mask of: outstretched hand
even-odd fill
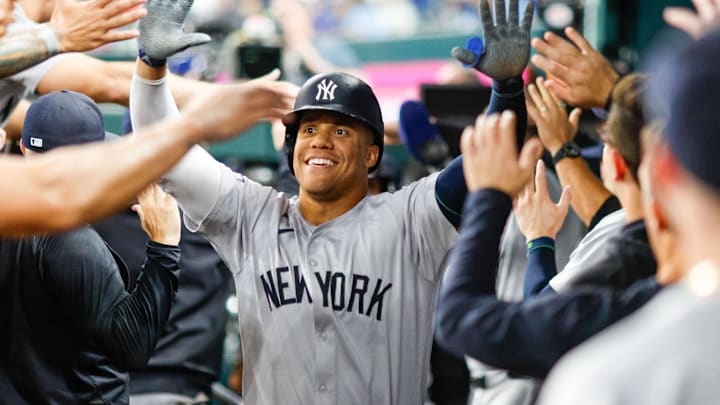
[[[698,12],[694,12],[690,9],[679,7],[668,7],[664,9],[663,16],[666,23],[687,33],[691,36],[697,39],[706,32],[720,26],[720,2],[712,0],[692,0]]]
[[[568,213],[571,199],[570,186],[565,187],[557,204],[552,201],[548,191],[545,165],[542,160],[538,160],[535,173],[534,181],[529,181],[524,189],[515,200],[514,209],[516,220],[521,231],[528,242],[543,236],[555,239]]]
[[[149,13],[139,23],[140,36],[138,38],[138,47],[141,53],[155,60],[161,61],[190,47],[204,44],[212,40],[207,34],[199,33],[184,33],[183,28],[186,16],[193,4],[193,0],[148,0],[146,7]]]
[[[132,206],[132,210],[138,214],[143,229],[151,240],[158,243],[175,246],[179,244],[181,233],[181,224],[178,206],[173,197],[166,193],[156,184],[152,184],[137,195],[138,203]]]
[[[199,95],[182,110],[183,115],[189,117],[196,130],[198,138],[195,142],[227,140],[250,128],[261,120],[266,119],[281,118],[292,109],[299,87],[287,82],[278,81],[281,72],[277,69],[264,77],[241,83],[213,86],[208,90]]]
[[[582,110],[577,107],[568,115],[565,107],[546,86],[546,82],[541,77],[536,80],[536,85],[530,84],[527,88],[528,97],[526,97],[526,104],[528,115],[533,119],[536,124],[539,137],[546,149],[553,155],[557,153],[565,143],[573,139],[576,135]]]
[[[467,127],[461,136],[461,148],[463,155],[463,170],[469,192],[489,188],[499,190],[514,198],[531,178],[535,161],[539,158],[542,152],[542,144],[535,138],[528,140],[518,156],[515,133],[516,119],[514,112],[508,110],[499,115],[479,116],[474,127]]]
[[[537,38],[532,39],[532,46],[539,53],[534,55],[531,60],[533,64],[546,72],[548,76],[547,87],[562,100],[571,105],[586,108],[601,108],[605,107],[615,84],[620,77],[605,57],[595,50],[583,36],[572,27],[567,27],[565,33],[572,43],[549,31],[545,33],[543,39]]]
[[[58,0],[54,8],[48,24],[56,34],[61,52],[79,52],[91,50],[107,43],[135,38],[138,34],[138,30],[115,30],[141,19],[147,14],[146,10],[139,6],[146,0],[90,0],[86,1],[70,0]]]
[[[506,18],[506,11],[505,0],[495,0],[494,5],[495,23],[489,5],[489,0],[480,0],[479,7],[483,39],[474,38],[469,41],[466,48],[455,47],[451,55],[467,66],[471,66],[495,80],[501,80],[521,76],[529,60],[530,44],[530,30],[534,9],[534,2],[528,2],[524,11],[522,21],[519,21],[519,0],[509,0],[509,9]]]

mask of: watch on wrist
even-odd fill
[[[579,146],[573,141],[569,141],[562,145],[562,146],[558,151],[552,158],[554,164],[556,164],[561,160],[565,158],[576,158],[581,156],[581,150]]]

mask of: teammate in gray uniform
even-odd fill
[[[369,86],[353,76],[337,73],[315,76],[306,82],[296,99],[295,110],[283,119],[287,129],[286,142],[289,164],[301,187],[296,198],[257,184],[223,166],[197,146],[164,179],[163,186],[174,195],[185,212],[186,226],[205,234],[229,266],[235,278],[244,362],[243,391],[249,404],[418,404],[423,402],[427,379],[436,291],[445,255],[457,235],[435,198],[437,173],[393,193],[368,196],[367,174],[377,166],[382,153],[383,124],[378,102]],[[131,100],[131,116],[136,128],[177,112],[165,80],[164,60],[183,33],[166,33],[167,41],[147,40],[159,26],[142,25],[139,40],[141,60],[137,61]],[[506,24],[504,2],[497,0],[496,17],[506,26],[486,37],[486,51],[477,63],[504,80],[519,76],[528,60],[531,4],[519,25],[517,1],[512,1]],[[182,23],[166,12],[167,26],[179,27]],[[492,16],[486,7],[485,22],[492,27]],[[522,99],[521,83],[514,97]]]

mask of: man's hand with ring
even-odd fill
[[[573,109],[569,116],[566,109],[553,93],[550,92],[545,85],[544,79],[541,77],[536,80],[537,85],[530,84],[527,88],[526,106],[529,115],[536,123],[540,139],[547,150],[554,155],[567,142],[573,139],[577,131],[579,121],[582,110],[578,108]]]

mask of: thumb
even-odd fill
[[[565,186],[562,192],[560,199],[556,205],[559,209],[563,217],[567,215],[572,197],[572,192],[570,186]]]
[[[452,56],[466,66],[474,66],[479,60],[480,55],[473,52],[465,48],[459,47],[454,47],[451,52]]]
[[[570,114],[569,119],[570,124],[571,124],[576,131],[579,125],[579,121],[582,114],[582,109],[580,108],[574,108]]]
[[[273,69],[273,70],[266,74],[255,79],[253,80],[259,80],[276,81],[281,78],[281,73],[280,69],[276,68]]]
[[[179,47],[178,52],[194,46],[202,45],[211,41],[211,37],[209,35],[202,33],[191,33],[189,34],[185,34],[180,37],[178,41],[179,43]]]
[[[131,208],[131,210],[137,214],[141,222],[144,222],[144,212],[140,204],[133,204]]]

